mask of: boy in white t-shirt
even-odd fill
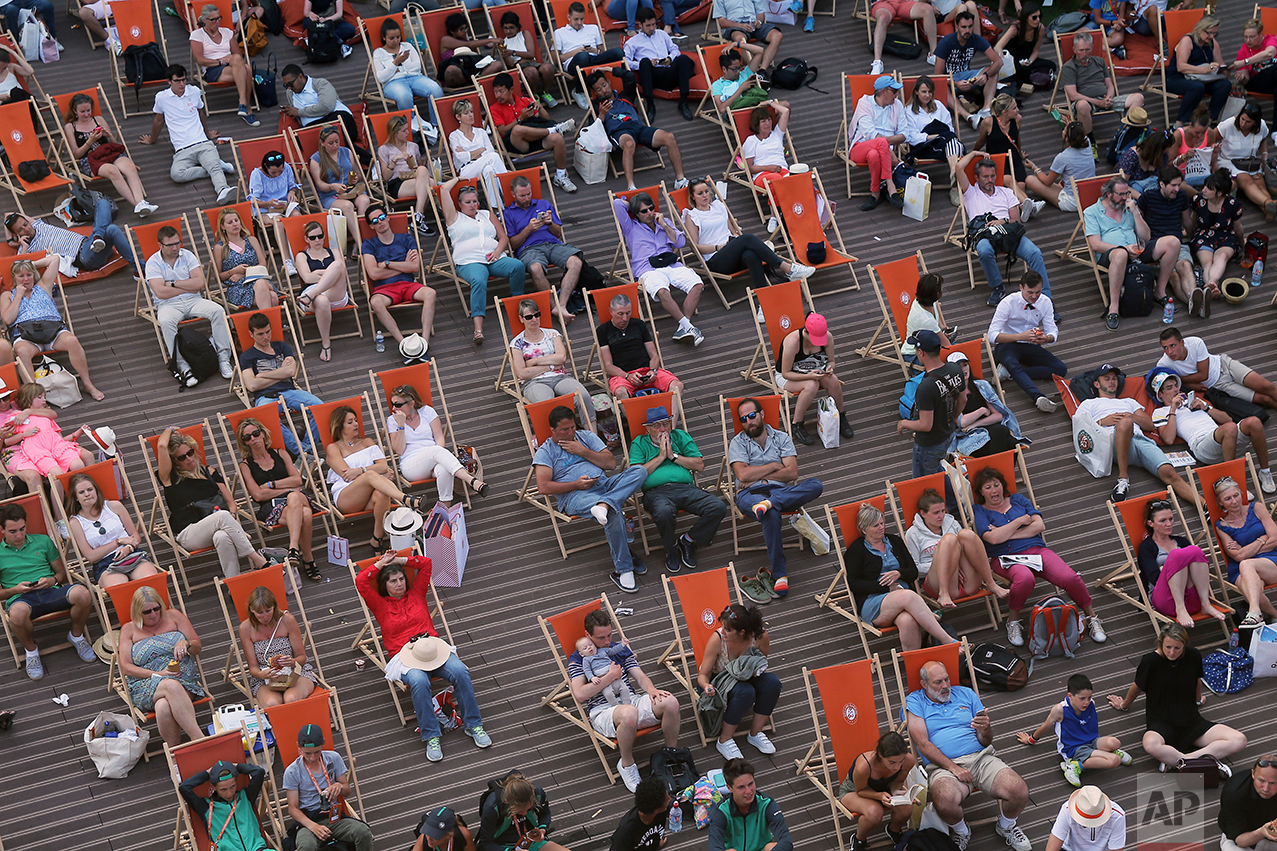
[[[1112,501],[1119,502],[1126,499],[1130,488],[1128,473],[1129,462],[1133,460],[1175,491],[1181,500],[1190,501],[1194,499],[1193,491],[1184,479],[1177,473],[1162,450],[1142,432],[1153,429],[1153,420],[1138,401],[1132,398],[1118,398],[1119,369],[1111,364],[1104,364],[1093,384],[1097,396],[1080,403],[1075,415],[1088,416],[1100,427],[1112,433],[1114,442],[1113,455],[1118,467],[1118,481],[1112,492]]]
[[[596,24],[585,25],[585,6],[579,2],[572,2],[568,8],[568,24],[555,30],[553,47],[559,58],[560,65],[573,79],[571,86],[572,96],[579,108],[587,110],[591,107],[588,93],[581,91],[576,80],[576,68],[608,64],[622,65],[622,70],[619,75],[623,82],[625,99],[634,101],[634,74],[623,66],[624,54],[622,47],[607,49],[602,33]]]

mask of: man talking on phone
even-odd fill
[[[555,496],[558,510],[570,516],[591,515],[604,529],[614,566],[609,578],[623,591],[634,594],[637,590],[635,575],[647,573],[647,567],[639,557],[631,554],[627,541],[623,512],[624,503],[641,487],[648,474],[644,465],[636,464],[609,479],[604,473],[616,468],[615,458],[604,442],[592,432],[577,430],[576,414],[571,406],[556,406],[549,413],[550,437],[536,450],[533,460],[538,490],[542,495]]]
[[[931,800],[939,816],[947,825],[960,851],[966,851],[972,833],[965,820],[962,804],[972,791],[980,789],[999,801],[1000,808],[995,831],[1015,851],[1030,851],[1031,843],[1016,821],[1028,801],[1028,789],[1023,779],[996,755],[989,715],[976,692],[963,686],[953,686],[946,666],[938,660],[924,663],[919,672],[920,689],[908,694],[905,707],[909,735],[923,759],[928,778]]]

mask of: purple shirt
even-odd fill
[[[550,212],[554,224],[561,225],[561,221],[547,200],[533,198],[525,211],[516,204],[511,204],[504,209],[503,218],[508,234],[513,235],[520,232],[543,210]],[[520,256],[526,249],[534,245],[546,243],[561,244],[560,240],[545,226],[532,232],[515,253],[516,257]]]
[[[640,31],[633,37],[626,41],[624,48],[625,59],[630,66],[636,70],[639,62],[643,59],[651,59],[654,63],[659,60],[668,58],[672,60],[677,58],[682,53],[674,44],[669,35],[662,29],[658,27],[650,37]]]
[[[677,231],[677,240],[672,242],[663,228],[655,225],[649,228],[640,223],[630,215],[627,200],[617,199],[613,201],[614,213],[619,223],[631,256],[631,272],[635,278],[639,278],[653,268],[649,261],[649,257],[669,251],[673,251],[684,246],[687,242],[682,232]],[[672,265],[682,266],[681,262]]]

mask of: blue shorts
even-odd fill
[[[632,136],[637,144],[651,149],[653,141],[657,128],[647,125],[643,125],[634,130],[626,126],[620,130],[612,137],[614,141],[618,143],[621,137],[627,135]]]
[[[1164,452],[1150,439],[1142,434],[1135,434],[1131,443],[1129,460],[1138,464],[1155,476],[1158,475],[1158,469],[1162,466],[1170,463]]]
[[[14,603],[20,602],[29,605],[31,612],[31,619],[35,619],[51,613],[68,610],[73,606],[68,598],[73,585],[65,585],[28,592],[17,597]]]
[[[764,43],[770,32],[776,29],[776,26],[771,23],[765,22],[757,25],[752,32],[742,29],[729,27],[723,31],[723,35],[730,40],[735,32],[742,34],[747,42],[751,42]]]
[[[1065,759],[1076,760],[1079,764],[1085,762],[1097,749],[1098,739],[1094,739],[1087,743],[1080,745],[1073,749],[1072,753],[1066,756]]]
[[[859,609],[860,617],[863,622],[872,624],[880,614],[881,605],[887,594],[875,594],[868,597]]]

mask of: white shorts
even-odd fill
[[[698,274],[686,266],[676,265],[658,269],[654,268],[643,274],[640,280],[648,297],[657,301],[660,292],[672,287],[687,293],[703,282]]]
[[[1077,212],[1077,207],[1076,200],[1070,192],[1062,191],[1058,197],[1058,206],[1061,211],[1066,212]]]
[[[312,299],[323,291],[320,284],[307,286],[301,295],[310,297]],[[331,308],[337,309],[346,307],[349,303],[349,288],[346,293],[339,301],[331,302]]]
[[[1225,460],[1222,451],[1222,445],[1214,439],[1214,431],[1201,433],[1194,441],[1189,444],[1189,448],[1196,459],[1200,462],[1208,464],[1220,463]],[[1243,455],[1245,451],[1244,447],[1249,445],[1249,438],[1239,430],[1237,437],[1237,447],[1238,455]]]
[[[1212,388],[1229,395],[1253,403],[1255,392],[1244,385],[1244,379],[1252,370],[1244,364],[1225,354],[1220,354],[1219,376]]]
[[[614,706],[606,705],[598,708],[591,713],[590,721],[595,730],[605,736],[613,739],[616,735],[616,728],[614,716]],[[637,730],[655,726],[659,723],[654,713],[650,696],[645,693],[636,696],[633,705],[638,711]]]

